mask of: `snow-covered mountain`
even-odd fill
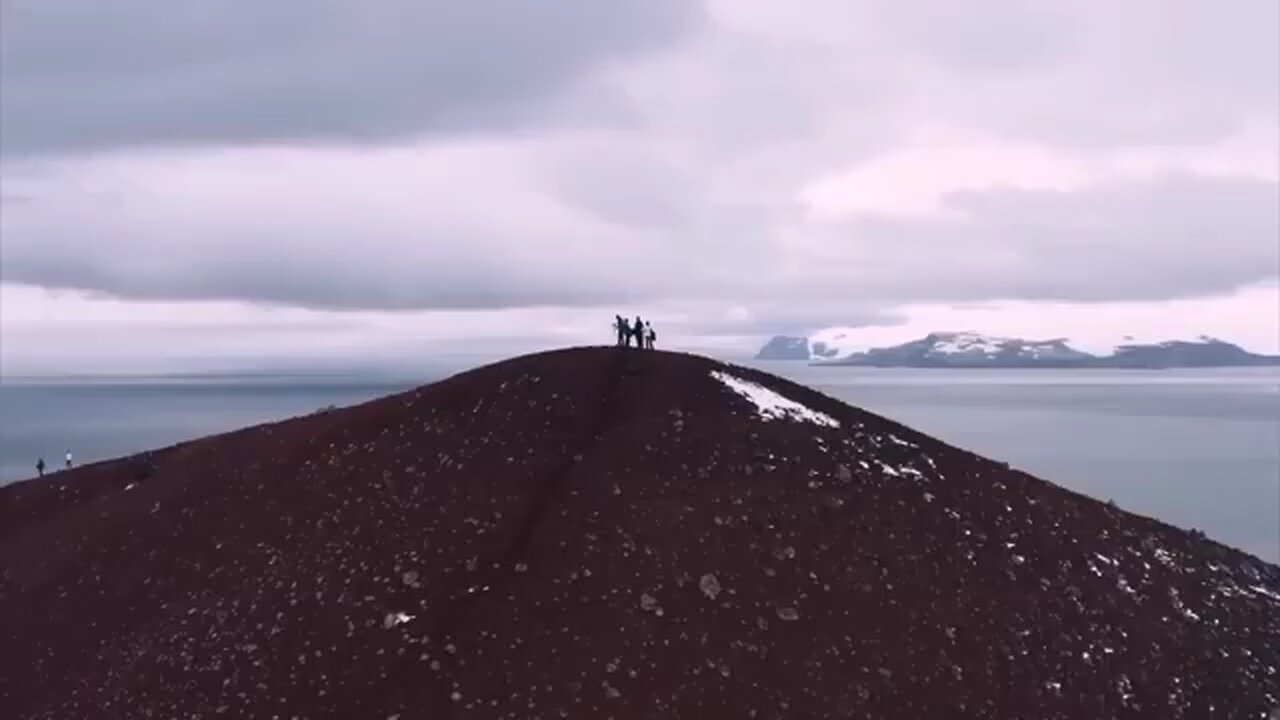
[[[1032,341],[1016,338],[994,337],[972,332],[941,333],[932,333],[921,339],[886,348],[875,348],[860,355],[879,364],[924,365],[942,363],[967,365],[1022,364],[1029,362],[1078,362],[1092,356],[1068,345],[1067,340],[1061,338],[1039,341]],[[855,354],[846,359],[860,356]]]
[[[1185,340],[1144,341],[1132,336],[1123,336],[1104,354],[1093,354],[1077,348],[1066,338],[1038,340],[992,336],[970,331],[929,333],[926,337],[871,346],[868,334],[849,328],[829,328],[805,337],[778,336],[769,341],[756,356],[759,360],[802,360],[833,364],[890,367],[1083,367],[1148,368],[1279,365],[1280,357],[1253,354],[1235,345],[1206,336]],[[884,333],[877,333],[876,340],[883,342]]]
[[[880,331],[870,335],[861,328],[827,328],[806,337],[776,336],[759,351],[757,359],[778,360],[842,361],[860,355],[889,353],[922,358],[961,357],[987,357],[1006,354],[1035,358],[1046,357],[1078,357],[1088,355],[1069,346],[1064,339],[1033,341],[984,335],[976,332],[934,332],[923,338],[902,332],[897,339]]]
[[[1207,336],[1201,336],[1192,340],[1173,340],[1151,343],[1126,342],[1117,346],[1111,355],[1098,359],[1111,367],[1198,367],[1280,365],[1280,356],[1270,356],[1251,353],[1236,345]]]
[[[775,336],[758,352],[757,359],[770,360],[839,360],[880,347],[885,347],[906,342],[918,337],[918,333],[906,328],[890,326],[877,327],[832,327],[819,330],[805,337]]]

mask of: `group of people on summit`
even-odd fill
[[[630,347],[634,339],[635,348],[646,349],[654,349],[656,338],[656,333],[648,322],[643,321],[638,315],[632,324],[620,315],[616,315],[614,325],[617,336],[617,347]]]

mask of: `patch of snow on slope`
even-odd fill
[[[883,473],[895,477],[900,477],[900,472],[896,469],[886,463],[882,461],[876,461],[880,466]]]
[[[389,629],[397,625],[409,622],[413,620],[415,616],[403,612],[387,613],[383,621],[384,628]]]
[[[721,371],[712,371],[711,375],[729,388],[755,405],[760,416],[765,419],[789,419],[805,422],[809,422],[828,427],[839,427],[838,421],[828,415],[811,409],[758,384],[750,382]]]
[[[1218,585],[1219,594],[1229,597],[1250,597],[1254,599],[1265,599],[1280,605],[1280,593],[1263,585],[1242,586],[1234,581],[1229,579]]]
[[[1024,344],[1020,349],[1020,354],[1038,359],[1049,358],[1060,358],[1066,356],[1072,356],[1077,352],[1083,352],[1063,341],[1053,340],[1055,341],[1040,341]]]
[[[1157,346],[1177,342],[1204,344],[1217,341],[1216,339],[1205,335],[1171,338],[1167,336],[1153,336],[1129,334],[1124,335],[1100,337],[1086,341],[1082,338],[1069,340],[1072,346],[1099,356],[1106,356],[1114,354],[1123,348],[1134,345]]]
[[[1280,594],[1262,585],[1255,585],[1248,588],[1256,594],[1267,598],[1274,602],[1280,602]]]
[[[928,351],[928,355],[953,355],[980,354],[986,356],[999,354],[1004,351],[1016,351],[1020,356],[1041,359],[1073,356],[1078,350],[1066,343],[1065,339],[1031,340],[1009,337],[991,336],[972,331],[933,333],[936,339],[933,345]]]
[[[1014,341],[1010,339],[985,336],[971,331],[955,333],[941,334],[941,339],[935,342],[929,354],[959,354],[970,353],[993,354],[999,353],[1005,344]]]

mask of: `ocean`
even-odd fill
[[[1280,563],[1280,368],[1169,371],[931,370],[813,367],[796,363],[751,363],[965,448],[1000,460],[1072,489],[1179,526],[1204,530],[1211,538]],[[253,424],[308,413],[325,406],[353,404],[436,379],[348,374],[219,376],[139,378],[7,379],[0,383],[0,484],[33,476],[37,457],[56,468],[69,448],[78,463],[105,459]]]

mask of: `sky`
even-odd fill
[[[0,5],[0,372],[7,373],[409,363],[434,354],[508,354],[552,346],[609,342],[614,313],[650,318],[663,346],[747,357],[771,336],[848,325],[890,335],[955,329],[1101,345],[1111,337],[1219,337],[1262,352],[1280,352],[1280,6],[1273,0],[1044,0],[913,0],[648,0],[505,2],[494,0],[278,0],[270,3],[4,0]]]

